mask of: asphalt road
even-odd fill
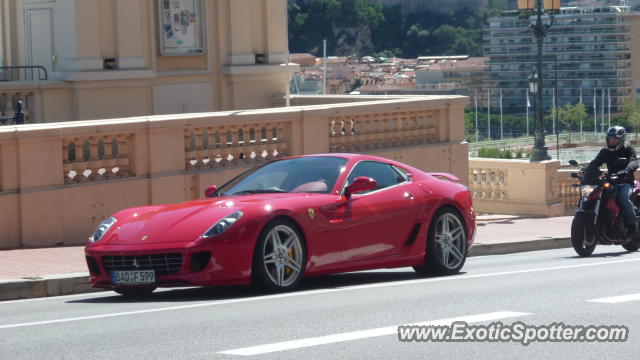
[[[0,359],[212,359],[216,358],[339,359],[354,358],[487,359],[519,358],[532,359],[640,359],[640,284],[638,280],[640,253],[627,254],[619,247],[600,247],[592,258],[578,259],[570,249],[470,258],[459,276],[418,278],[411,269],[400,269],[352,273],[306,280],[300,291],[277,295],[261,294],[249,288],[201,288],[161,291],[146,300],[129,300],[109,292],[27,300],[0,302]],[[630,329],[627,342],[604,343],[552,342],[525,345],[515,342],[459,342],[453,343],[419,342],[405,343],[398,340],[396,325],[440,321],[452,318],[486,324],[499,320],[508,325],[518,321],[533,325],[545,325],[560,322],[570,325],[625,325]]]

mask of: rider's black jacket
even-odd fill
[[[609,174],[615,174],[622,170],[626,170],[627,174],[623,181],[630,184],[634,184],[634,171],[638,169],[639,165],[635,149],[629,142],[625,142],[621,148],[615,151],[611,151],[606,147],[602,148],[594,160],[589,164],[585,170],[585,179],[593,179],[598,176],[598,168],[606,163]],[[616,164],[616,161],[621,158],[627,158],[626,164],[623,162]]]

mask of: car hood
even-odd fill
[[[246,210],[250,207],[266,207],[270,204],[294,197],[304,196],[310,194],[257,194],[244,196],[234,196],[197,200],[183,203],[141,207],[124,210],[114,215],[118,221],[102,243],[111,245],[122,244],[128,245],[194,241],[218,221],[238,210]]]

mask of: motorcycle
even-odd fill
[[[614,174],[601,173],[593,179],[585,179],[584,173],[585,169],[574,160],[570,160],[569,164],[579,168],[579,172],[572,172],[571,177],[580,180],[579,184],[572,185],[580,188],[580,198],[576,212],[572,222],[571,231],[571,240],[574,249],[579,256],[586,257],[592,254],[597,244],[606,245],[622,245],[624,249],[630,252],[636,252],[640,247],[640,243],[636,242],[632,234],[628,234],[622,211],[616,201],[618,192],[615,185],[623,180]],[[638,223],[640,224],[639,210],[640,206],[640,183],[636,181],[631,199]],[[626,163],[626,158],[618,160]]]

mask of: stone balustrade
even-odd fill
[[[391,158],[428,171],[453,173],[467,183],[468,149],[463,137],[463,111],[468,99],[460,96],[442,97],[416,97],[388,99],[373,97],[367,101],[318,105],[318,99],[306,98],[298,101],[313,100],[314,105],[259,110],[156,116],[0,127],[0,248],[82,244],[96,225],[119,210],[127,207],[178,202],[199,198],[209,185],[220,185],[252,166],[283,156],[341,151],[360,152]]]
[[[291,154],[287,141],[290,137],[291,123],[282,122],[275,123],[233,124],[216,127],[198,128],[191,128],[185,129],[185,144],[186,166],[187,170],[225,167],[241,165],[253,165],[268,161]]]
[[[420,111],[416,112],[394,112],[351,117],[333,116],[329,118],[330,152],[355,152],[379,149],[389,147],[419,145],[438,142],[434,124],[434,111]]]
[[[65,184],[80,183],[91,181],[97,181],[136,176],[130,171],[129,144],[133,139],[133,134],[114,134],[101,136],[77,137],[63,139],[63,172]]]
[[[545,161],[538,163],[531,163],[526,160],[510,160],[470,158],[469,163],[469,186],[474,198],[474,208],[480,213],[527,215],[558,216],[565,213],[564,206],[559,197],[559,180],[558,169],[560,165],[560,161]]]
[[[472,158],[469,162],[469,185],[474,197],[474,206],[479,213],[557,216],[575,214],[580,195],[580,188],[573,185],[580,183],[577,179],[571,178],[571,174],[576,169],[559,169],[560,161],[547,161],[539,163],[530,163],[525,160],[505,160]],[[640,180],[640,172],[636,172],[636,180]]]

